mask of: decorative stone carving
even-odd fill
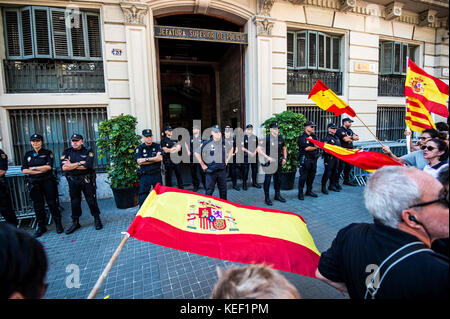
[[[303,4],[307,1],[305,0],[287,0],[290,2],[294,4]]]
[[[261,10],[260,11],[260,15],[265,16],[270,16],[270,12],[272,8],[275,1],[276,0],[261,0],[260,3]]]
[[[340,0],[340,11],[348,11],[354,9],[356,5],[356,0]]]
[[[399,18],[402,14],[402,8],[404,4],[399,2],[394,1],[386,6],[385,9],[385,19],[387,20],[391,20]]]
[[[195,13],[200,14],[206,14],[211,1],[212,0],[196,0],[195,9]]]
[[[271,36],[271,32],[274,25],[274,22],[269,21],[269,19],[268,18],[265,18],[261,19],[255,19],[254,22],[256,23],[257,29],[257,35],[260,36]]]
[[[419,26],[427,26],[435,23],[437,11],[429,9],[424,11],[419,14]]]
[[[124,1],[120,3],[120,5],[124,14],[125,18],[125,24],[140,25],[145,25],[144,18],[148,11],[147,5],[141,3],[137,0],[133,0],[129,1]]]

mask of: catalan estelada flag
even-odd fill
[[[419,67],[410,59],[408,59],[408,67],[405,84],[405,97],[413,97],[421,101],[428,111],[445,117],[449,117],[449,113],[447,103],[449,96],[449,86],[438,78],[432,76]]]
[[[369,172],[373,172],[378,169],[384,166],[390,165],[399,166],[405,166],[399,162],[384,154],[377,152],[367,151],[356,149],[348,149],[338,146],[314,140],[310,138],[306,138],[318,147],[329,153],[334,156],[350,164],[360,168]]]
[[[326,111],[331,112],[338,116],[344,113],[346,113],[354,118],[356,115],[355,111],[344,101],[338,97],[335,93],[326,86],[322,81],[318,80],[312,89],[307,99],[312,99],[317,105],[317,106]]]
[[[127,232],[131,237],[163,246],[179,250],[220,259],[243,263],[263,263],[279,270],[291,272],[315,278],[315,271],[318,265],[320,255],[302,217],[296,214],[277,210],[237,204],[210,196],[199,194],[185,190],[162,186],[158,183],[141,207]]]
[[[407,97],[407,111],[405,119],[406,125],[413,131],[421,133],[425,129],[433,128],[436,129],[434,122],[429,112],[424,106],[421,101],[413,97]]]

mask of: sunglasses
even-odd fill
[[[433,151],[433,150],[438,148],[431,146],[425,146],[425,145],[420,148],[423,150],[427,149],[429,151]]]
[[[430,205],[436,203],[440,203],[445,206],[448,207],[449,207],[449,193],[447,192],[443,189],[440,193],[439,198],[432,201],[425,202],[416,204],[410,207],[422,207]]]

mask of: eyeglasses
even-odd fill
[[[436,149],[436,147],[430,146],[425,146],[425,145],[420,148],[423,150],[427,149],[429,151],[434,151],[432,150]]]
[[[413,205],[413,206],[410,207],[422,207],[430,205],[436,203],[440,203],[447,207],[449,207],[449,193],[444,190],[442,190],[438,198],[432,201],[425,202]]]

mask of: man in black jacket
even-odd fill
[[[311,121],[307,121],[305,124],[305,132],[298,138],[299,156],[299,175],[300,173],[298,184],[298,200],[304,200],[303,189],[306,181],[307,189],[305,195],[313,197],[318,197],[318,195],[312,192],[312,188],[317,169],[317,164],[318,148],[311,142],[306,139],[311,138],[317,140],[314,132],[316,125]]]

